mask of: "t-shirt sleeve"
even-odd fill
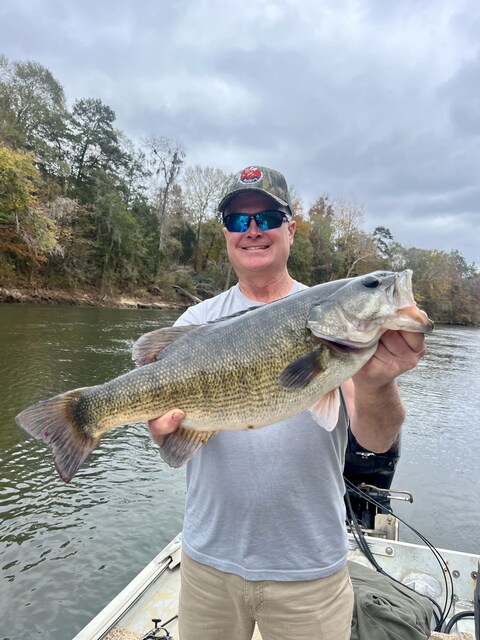
[[[196,308],[199,305],[195,305],[190,307],[182,314],[179,317],[175,322],[173,326],[197,325],[206,323],[203,320],[203,323],[199,316],[201,315]]]

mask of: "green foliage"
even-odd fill
[[[319,283],[331,280],[334,273],[338,272],[339,268],[338,256],[335,252],[334,233],[333,207],[329,200],[328,195],[323,195],[315,201],[309,211],[310,231],[310,241],[313,249],[312,270],[312,275],[314,283]]]
[[[35,194],[40,178],[40,174],[34,165],[35,157],[32,153],[24,152],[17,152],[0,146],[0,220],[10,222],[19,222],[26,214],[35,201]]]
[[[7,255],[0,253],[0,284],[7,284],[15,278],[15,267],[13,262]]]
[[[288,264],[289,271],[293,278],[308,285],[316,284],[313,275],[313,267],[314,249],[310,239],[311,225],[304,220],[303,216],[295,216],[296,226],[295,240],[292,246]]]
[[[105,293],[149,289],[167,299],[211,296],[232,285],[236,278],[227,257],[220,221],[214,208],[226,176],[223,170],[198,166],[184,168],[185,152],[179,143],[164,136],[152,135],[138,149],[115,125],[115,112],[98,98],[77,99],[69,113],[62,86],[45,67],[32,61],[12,62],[0,55],[0,277],[3,284],[39,279],[46,285],[64,287],[93,287]],[[398,270],[413,269],[416,299],[436,322],[480,323],[480,274],[477,265],[467,263],[460,253],[401,246],[386,227],[377,227],[371,234],[362,229],[363,209],[323,193],[304,215],[301,198],[292,190],[293,208],[297,229],[288,267],[293,277],[310,285],[379,269]]]
[[[447,253],[437,250],[420,249],[415,247],[407,248],[400,248],[397,244],[397,261],[401,257],[401,268],[409,268],[413,270],[415,296],[418,302],[428,313],[434,321],[442,323],[465,324],[480,324],[480,274],[474,265],[468,265],[458,252]]]
[[[113,110],[99,99],[85,99],[75,101],[69,124],[68,137],[70,147],[68,152],[71,170],[69,182],[70,193],[80,198],[84,202],[88,202],[92,189],[95,189],[96,176],[98,171],[115,175],[126,160],[119,143],[118,135],[113,126],[116,117]]]
[[[224,238],[222,231],[222,224],[217,218],[211,218],[203,222],[201,240],[198,253],[198,263],[200,270],[197,277],[198,281],[201,281],[202,275],[209,281],[212,294],[222,292],[226,287],[225,283],[230,279],[231,273],[230,264],[228,258]]]
[[[41,188],[40,174],[34,165],[34,155],[28,152],[17,152],[0,146],[0,248],[5,256],[11,256],[19,265],[21,273],[27,266],[31,273],[33,264],[45,261],[47,256],[59,252],[58,235],[58,230],[54,220],[48,215],[48,208],[38,195]]]
[[[57,176],[64,172],[62,143],[67,115],[66,103],[63,88],[47,68],[34,61],[17,61],[10,63],[4,56],[0,58],[0,141],[15,149],[23,149],[35,152],[36,162],[42,173],[53,176]]]
[[[387,261],[391,259],[392,255],[393,237],[389,229],[380,225],[379,227],[376,227],[373,233],[373,238],[377,248],[378,252],[383,259]]]

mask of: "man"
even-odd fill
[[[347,569],[347,540],[345,526],[343,471],[348,419],[344,408],[332,433],[320,428],[308,412],[255,431],[222,432],[206,444],[188,464],[179,619],[181,640],[250,640],[256,620],[264,640],[308,640],[321,639],[346,640],[350,635],[353,595]],[[305,288],[288,274],[287,261],[295,232],[286,180],[279,172],[263,167],[248,167],[233,177],[219,206],[225,225],[223,229],[230,261],[238,277],[238,284],[222,294],[188,309],[176,324],[201,324],[260,304],[271,302]],[[394,378],[417,365],[425,350],[422,334],[389,331],[385,333],[372,359],[355,376],[341,387],[353,434],[362,446],[377,453],[387,451],[396,440],[406,413]],[[180,408],[148,423],[154,439],[160,444],[163,436],[178,427],[184,415]]]

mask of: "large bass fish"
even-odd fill
[[[187,415],[181,427],[164,439],[160,452],[166,462],[175,467],[181,466],[210,438],[220,430],[251,429],[274,423],[307,409],[324,428],[332,429],[338,420],[339,398],[338,387],[357,372],[372,356],[383,333],[388,329],[427,332],[432,330],[433,324],[415,304],[411,283],[411,271],[407,270],[400,273],[382,272],[318,285],[280,300],[216,322],[203,325],[161,329],[142,336],[134,345],[132,356],[140,367],[103,384],[74,390],[38,403],[21,412],[16,418],[17,424],[35,438],[43,440],[53,447],[56,469],[63,480],[69,482],[103,435],[114,428],[156,417],[174,408],[182,408]]]

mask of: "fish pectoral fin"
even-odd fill
[[[143,335],[134,343],[132,351],[132,358],[135,362],[137,366],[143,366],[157,361],[163,350],[173,342],[182,337],[193,330],[197,329],[201,325],[187,325],[176,327],[167,327],[152,331]]]
[[[280,384],[285,388],[291,390],[299,390],[305,388],[317,375],[326,370],[330,357],[329,349],[321,343],[317,348],[294,361],[284,368],[279,377]]]
[[[334,390],[323,396],[309,409],[315,421],[322,427],[328,431],[332,431],[335,427],[338,421],[340,405],[340,394],[338,389],[334,389]]]
[[[177,468],[181,466],[191,459],[196,452],[209,440],[217,434],[217,431],[205,432],[194,431],[184,427],[179,427],[172,433],[164,436],[162,444],[160,446],[160,454],[164,461],[172,467]]]

